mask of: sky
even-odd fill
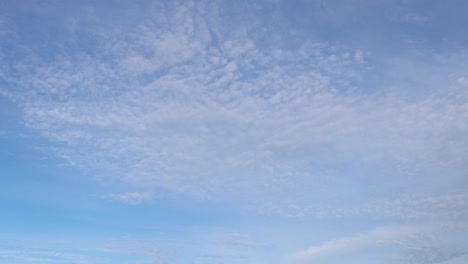
[[[95,1],[3,0],[0,7],[0,262],[14,264],[38,263],[159,264],[455,264],[468,263],[468,33],[468,1],[402,0],[260,1]]]

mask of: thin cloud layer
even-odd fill
[[[460,170],[450,177],[460,177],[467,156],[465,120],[468,114],[465,104],[466,94],[460,94],[461,98],[439,97],[423,94],[415,101],[410,102],[393,94],[365,94],[356,84],[368,74],[376,74],[375,65],[367,63],[364,51],[322,43],[304,43],[294,49],[259,41],[248,36],[257,29],[245,26],[229,35],[209,33],[219,31],[211,16],[199,14],[210,10],[202,4],[176,6],[160,13],[164,15],[140,24],[130,33],[101,25],[93,38],[86,40],[98,43],[91,52],[81,51],[72,55],[63,54],[54,56],[46,62],[36,63],[41,55],[12,64],[3,76],[21,75],[21,79],[9,78],[16,89],[2,92],[23,106],[26,125],[39,130],[46,136],[60,144],[56,153],[74,164],[88,166],[98,171],[98,177],[139,186],[152,186],[170,191],[185,192],[203,196],[221,191],[229,193],[237,189],[279,189],[303,193],[295,183],[318,191],[347,180],[345,174],[354,174],[363,181],[378,179],[395,184],[412,174],[404,168],[426,174],[430,181],[436,181],[428,170],[438,170],[448,166]],[[329,177],[322,174],[342,166],[346,171],[332,171]],[[424,185],[423,180],[416,176],[415,183]],[[364,172],[355,167],[372,168]]]
[[[47,157],[81,172],[85,183],[82,192],[86,195],[96,188],[100,194],[88,194],[106,205],[153,211],[159,203],[186,211],[191,205],[200,209],[188,212],[188,219],[210,219],[206,225],[224,225],[211,219],[217,214],[235,214],[242,223],[267,221],[265,228],[275,230],[278,223],[285,220],[299,235],[293,243],[277,242],[268,245],[265,234],[250,240],[257,230],[251,227],[239,227],[241,236],[221,236],[232,247],[206,245],[206,255],[195,254],[201,263],[215,263],[228,259],[233,263],[254,263],[257,259],[249,248],[260,245],[273,248],[288,261],[306,263],[317,260],[327,263],[323,256],[360,254],[372,247],[386,252],[379,259],[404,263],[443,263],[463,257],[467,243],[440,226],[449,226],[463,234],[468,231],[462,223],[467,220],[468,122],[468,52],[463,44],[466,40],[454,31],[441,29],[455,27],[447,18],[447,10],[432,2],[423,8],[414,3],[344,3],[340,5],[318,1],[310,3],[267,2],[243,3],[191,1],[161,2],[118,3],[114,6],[86,3],[78,7],[66,3],[33,5],[7,3],[0,17],[0,95],[19,109],[25,130],[40,134],[40,148]],[[341,232],[308,237],[299,229],[312,230],[316,221],[345,226]],[[0,127],[0,139],[12,137],[7,127]],[[425,244],[426,237],[435,237],[433,244]],[[188,246],[188,255],[199,249]],[[428,226],[425,230],[413,227],[419,225]]]

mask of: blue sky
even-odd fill
[[[359,263],[456,264],[468,262],[468,42],[467,1],[340,1],[1,1],[0,10],[0,263],[173,263],[216,264],[221,263],[324,264]]]

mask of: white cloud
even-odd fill
[[[258,15],[246,9],[241,15],[230,16],[228,3],[181,2],[162,2],[149,6],[146,14],[133,14],[132,8],[119,10],[118,20],[100,14],[99,8],[74,17],[73,24],[56,14],[54,26],[49,26],[50,38],[40,45],[28,43],[29,32],[36,32],[24,25],[13,31],[4,31],[0,20],[0,36],[7,41],[0,43],[0,95],[11,99],[23,112],[25,125],[40,132],[53,143],[52,154],[95,175],[108,191],[100,198],[135,205],[163,196],[208,199],[206,206],[238,206],[264,216],[281,216],[300,236],[307,235],[300,225],[307,221],[311,230],[315,221],[369,221],[369,227],[378,222],[416,223],[422,225],[381,227],[329,240],[298,251],[288,261],[307,263],[348,256],[368,249],[387,250],[389,263],[449,263],[463,260],[467,243],[456,236],[466,233],[467,208],[468,128],[467,54],[464,50],[445,53],[430,49],[378,52],[387,47],[347,46],[340,42],[312,41],[322,34],[296,37],[304,32],[280,32],[287,20],[277,24],[255,23]],[[258,250],[274,259],[292,246],[264,245],[244,233],[229,233],[208,239],[205,234],[184,241],[120,239],[105,242],[84,253],[82,262],[98,262],[90,256],[110,253],[140,258],[151,263],[223,262],[236,263],[255,263]],[[73,255],[65,256],[50,248],[41,253],[25,250],[23,260],[30,262],[74,262]],[[400,22],[424,25],[431,19],[404,9],[394,16]],[[342,10],[342,23],[367,11]],[[3,250],[0,254],[19,261],[18,252]],[[349,223],[337,228],[336,233],[348,232]],[[392,28],[389,39],[397,35]],[[15,45],[3,44],[13,39]]]
[[[308,263],[322,257],[331,257],[335,255],[339,255],[365,248],[398,245],[403,243],[410,238],[415,237],[414,235],[417,235],[419,230],[412,227],[383,227],[347,237],[340,238],[328,241],[318,246],[312,246],[305,250],[294,253],[291,257],[291,262]]]
[[[0,250],[0,260],[4,260],[8,262],[13,261],[19,261],[23,263],[71,263],[75,264],[84,263],[89,263],[90,259],[86,256],[78,254],[74,254],[63,252],[48,250],[15,249],[16,250]]]
[[[395,185],[395,191],[408,182],[422,190],[458,181],[460,189],[468,184],[464,178],[468,154],[466,93],[456,99],[423,93],[413,100],[391,93],[369,91],[372,87],[359,87],[360,82],[369,74],[379,75],[367,59],[371,54],[364,50],[325,43],[304,42],[296,48],[281,43],[257,41],[271,36],[261,34],[254,24],[224,28],[218,5],[209,6],[196,2],[185,5],[171,4],[155,11],[153,16],[137,21],[133,32],[98,19],[90,31],[94,45],[93,52],[72,49],[63,55],[50,58],[39,64],[41,54],[35,53],[1,70],[11,89],[2,89],[2,94],[12,99],[23,109],[27,125],[44,133],[46,137],[63,143],[56,151],[58,156],[66,157],[74,164],[93,169],[101,180],[202,197],[234,197],[258,202],[258,206],[271,203],[290,215],[303,215],[303,210],[315,207],[320,199],[327,199],[332,207],[345,197],[354,197],[352,189],[374,190],[366,195],[371,199]],[[440,177],[445,169],[450,169],[449,180]],[[448,61],[437,66],[453,65]],[[384,83],[378,91],[385,91]]]
[[[461,77],[456,80],[457,82],[458,83],[464,86],[468,86],[468,78],[462,77]]]
[[[380,249],[393,249],[384,254],[380,254],[378,260],[381,263],[435,263],[451,263],[450,260],[456,261],[461,256],[465,255],[467,251],[467,239],[454,240],[453,238],[447,239],[447,234],[448,228],[443,226],[430,226],[420,225],[418,226],[389,226],[381,227],[353,235],[330,240],[320,245],[311,247],[293,254],[287,260],[288,263],[309,263],[314,262],[333,263],[333,260],[340,259],[349,259],[354,257],[358,257],[359,252],[377,251]],[[457,231],[465,234],[467,229]]]
[[[180,255],[180,251],[189,252],[190,245],[186,241],[173,239],[147,238],[141,237],[137,238],[125,236],[121,237],[116,236],[110,237],[99,235],[90,235],[85,233],[63,236],[56,236],[49,234],[45,236],[29,235],[25,238],[20,239],[21,235],[17,235],[15,241],[3,239],[0,244],[4,250],[0,250],[0,261],[7,263],[71,263],[75,264],[88,263],[150,263],[154,264],[161,263],[184,263]]]
[[[150,199],[152,195],[148,193],[132,192],[126,192],[128,193],[116,194],[109,194],[102,197],[104,198],[114,200],[130,204],[139,204]]]
[[[393,218],[411,220],[409,219],[414,219],[430,221],[434,221],[457,220],[461,222],[466,220],[468,216],[467,203],[467,196],[463,193],[457,193],[455,194],[447,194],[436,196],[419,196],[415,195],[409,196],[404,196],[394,200],[385,200],[381,199],[367,204],[358,208],[346,208],[334,210],[332,214],[344,216],[364,216],[362,215],[372,216],[378,218]]]
[[[414,13],[407,13],[402,16],[402,20],[405,22],[412,24],[422,25],[426,24],[429,20],[430,19],[426,16]]]
[[[442,264],[463,264],[468,262],[468,254],[466,255],[465,255],[457,257],[441,262],[439,263]]]

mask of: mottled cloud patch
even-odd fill
[[[103,196],[104,199],[107,199],[119,201],[125,203],[134,205],[139,204],[148,200],[153,196],[149,193],[133,192],[125,192],[127,193],[115,194],[108,194]]]
[[[187,194],[196,197],[236,197],[236,190],[243,189],[246,196],[261,197],[258,207],[268,204],[284,204],[279,211],[290,211],[295,215],[304,215],[298,210],[319,197],[327,197],[330,189],[339,190],[343,198],[352,194],[342,187],[349,185],[376,191],[369,198],[392,185],[397,190],[405,181],[420,187],[421,192],[442,180],[438,175],[447,168],[451,170],[449,178],[465,187],[467,183],[462,179],[468,156],[466,91],[459,92],[458,98],[422,93],[412,100],[397,92],[406,86],[394,90],[383,80],[375,87],[364,87],[362,80],[388,69],[379,69],[372,53],[362,48],[356,48],[324,42],[305,41],[293,48],[282,41],[265,43],[268,34],[252,35],[257,29],[256,24],[230,28],[230,34],[221,30],[223,18],[217,15],[220,10],[200,2],[185,5],[173,4],[164,7],[150,20],[134,20],[135,28],[131,31],[109,25],[95,17],[97,26],[89,30],[89,40],[95,44],[91,50],[84,50],[65,39],[61,45],[71,45],[68,52],[42,59],[43,54],[35,52],[2,68],[1,73],[10,88],[1,88],[2,94],[22,107],[26,124],[59,145],[52,152],[80,167],[91,168],[101,181]],[[418,65],[418,71],[426,75],[435,68],[424,61],[416,63],[415,58],[393,58],[395,68]],[[459,65],[449,56],[441,56],[437,66],[451,68]],[[299,201],[286,195],[290,192],[300,194]],[[419,85],[409,77],[407,85]],[[437,83],[443,83],[444,77],[440,76]],[[392,77],[386,73],[381,78]],[[463,77],[456,82],[463,84]],[[402,85],[400,81],[390,85]]]

